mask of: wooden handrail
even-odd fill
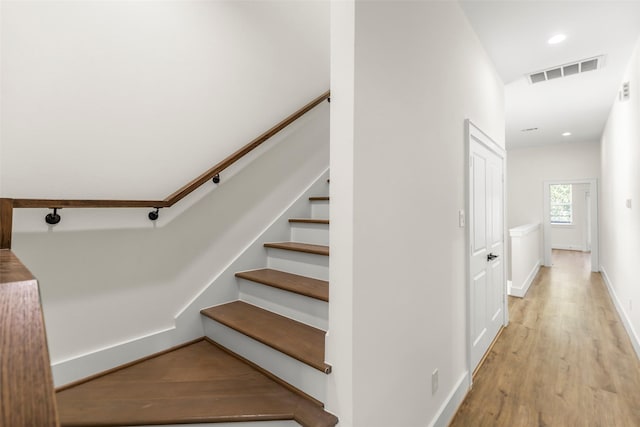
[[[12,231],[13,199],[0,199],[0,249],[11,249]]]
[[[48,349],[37,281],[12,252],[5,249],[0,251],[0,426],[26,427],[31,426],[55,427],[59,425]]]
[[[232,165],[244,156],[259,146],[325,100],[329,98],[331,92],[327,91],[304,106],[217,164],[181,188],[162,200],[90,200],[56,199],[13,199],[13,208],[141,208],[145,207],[158,208],[170,207],[191,193],[199,187]]]

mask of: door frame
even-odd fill
[[[503,264],[503,326],[507,326],[509,322],[507,285],[507,264],[510,260],[506,244],[507,224],[506,163],[506,150],[499,145],[469,119],[465,119],[465,212],[470,214],[472,201],[472,193],[471,189],[473,184],[471,170],[471,150],[474,145],[479,144],[497,155],[502,161],[502,171],[503,175],[502,184],[503,206],[503,232],[502,241],[504,257]],[[473,378],[472,355],[472,339],[471,287],[472,283],[471,270],[471,223],[472,219],[469,215],[465,225],[466,243],[465,251],[466,265],[466,284],[465,288],[466,300],[467,330],[466,336],[468,385],[471,389]]]
[[[587,179],[549,180],[543,181],[544,188],[543,192],[544,196],[543,207],[544,211],[543,216],[543,233],[544,267],[552,267],[552,255],[550,209],[550,185],[559,184],[589,184],[591,225],[590,233],[591,237],[591,272],[599,272],[599,245],[598,232],[599,228],[598,211],[598,181],[595,177]]]

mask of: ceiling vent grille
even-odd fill
[[[528,78],[531,84],[533,84],[555,79],[569,76],[599,69],[604,65],[604,56],[597,56],[599,57],[590,58],[575,62],[566,64],[529,74]]]
[[[630,96],[630,82],[627,82],[623,83],[622,88],[620,92],[620,99],[621,101],[625,101],[629,100]]]

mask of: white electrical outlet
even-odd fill
[[[438,389],[439,385],[438,374],[438,369],[435,369],[432,374],[432,395],[436,393]]]
[[[459,209],[459,227],[464,229],[466,221],[465,218],[465,212],[462,208],[460,211]]]

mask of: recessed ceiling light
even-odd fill
[[[571,132],[566,132],[562,133],[562,136],[570,136],[572,135]]]
[[[562,34],[558,34],[556,35],[555,35],[548,40],[548,44],[555,44],[563,42],[566,38],[566,35]]]

